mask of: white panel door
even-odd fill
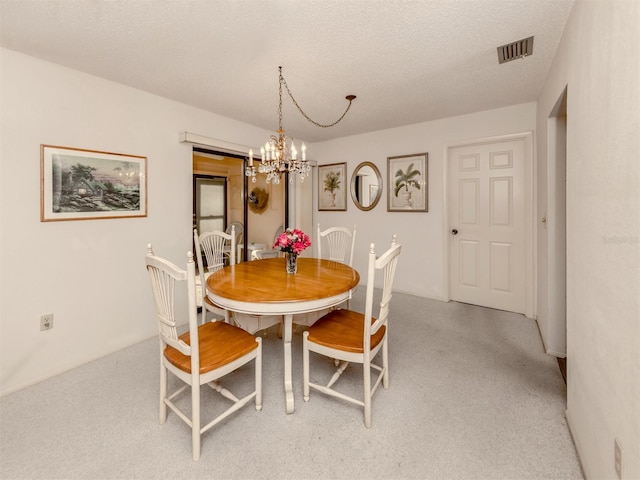
[[[450,294],[452,300],[525,314],[525,191],[524,140],[518,139],[486,144],[470,145],[450,148],[448,158],[448,206],[449,210]]]

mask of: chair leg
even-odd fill
[[[200,425],[200,388],[199,379],[192,376],[191,394],[192,396],[192,439],[192,452],[194,461],[198,461],[200,457],[201,444]]]
[[[257,355],[255,359],[255,386],[256,390],[255,405],[256,410],[259,411],[262,409],[262,338],[256,336],[256,341],[258,342]]]
[[[364,402],[364,422],[366,428],[371,428],[371,370],[370,363],[367,359],[363,364]]]
[[[389,377],[388,354],[388,348],[387,337],[385,336],[383,343],[382,352],[383,366],[384,371],[382,384],[383,383],[383,388],[388,389],[389,387]]]
[[[159,424],[165,424],[167,417],[167,406],[165,402],[165,398],[167,397],[167,370],[163,363],[163,354],[161,351],[160,370],[160,384],[159,407]]]
[[[305,402],[309,402],[309,359],[308,336],[308,330],[303,333],[303,398]]]

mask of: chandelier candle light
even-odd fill
[[[283,84],[291,99],[299,111],[308,121],[321,128],[327,128],[335,125],[341,121],[349,110],[352,102],[357,96],[348,94],[345,98],[350,102],[343,114],[334,122],[330,124],[321,124],[311,119],[301,108],[294,98],[282,74],[282,67],[279,66],[279,104],[278,109],[279,127],[276,134],[270,136],[267,142],[260,149],[261,158],[257,172],[267,174],[266,183],[273,181],[275,185],[280,183],[280,178],[283,173],[298,174],[301,181],[311,173],[311,166],[306,158],[306,146],[302,142],[301,149],[301,159],[298,158],[298,152],[292,137],[286,137],[282,124],[282,90]],[[246,176],[252,178],[252,183],[256,182],[256,169],[254,165],[253,150],[250,148],[248,165],[245,172]],[[289,181],[294,181],[292,175]]]
[[[295,228],[293,229],[287,229],[279,235],[274,243],[272,248],[280,250],[285,253],[285,262],[287,274],[295,274],[297,271],[297,257],[302,251],[311,246],[311,242],[309,236],[300,230]]]

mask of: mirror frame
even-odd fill
[[[354,170],[351,177],[350,188],[351,195],[353,203],[361,210],[366,211],[372,210],[379,202],[382,195],[382,188],[383,186],[381,173],[376,165],[367,161],[359,164]],[[357,174],[361,168],[367,167],[365,166],[370,166],[376,175],[379,188],[376,196],[369,206],[363,206],[357,198],[356,191],[356,182]]]

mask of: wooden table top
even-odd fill
[[[256,303],[279,303],[311,301],[339,295],[356,287],[360,279],[358,272],[350,266],[339,262],[322,259],[298,257],[297,274],[286,274],[285,258],[273,258],[244,262],[223,268],[208,277],[207,286],[211,293],[231,300]]]

